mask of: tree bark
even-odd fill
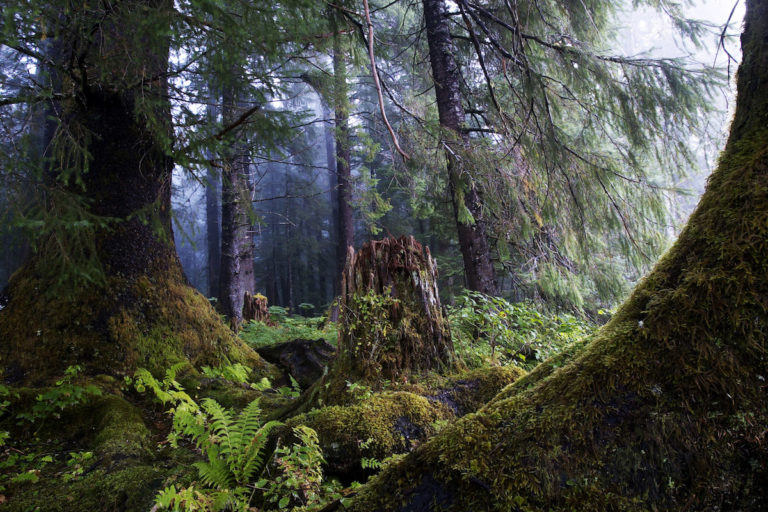
[[[220,173],[210,167],[206,176],[206,188],[205,192],[206,206],[206,229],[207,251],[208,283],[208,296],[218,298],[220,294],[219,287],[221,264],[221,231],[220,206],[221,186]],[[219,102],[218,94],[211,91],[209,95],[209,104],[207,108],[207,116],[210,123],[215,123],[218,116],[215,105]],[[213,159],[214,155],[210,154],[208,158]],[[213,86],[208,86],[213,90]]]
[[[81,64],[75,72],[61,77],[73,97],[62,101],[57,136],[62,142],[78,136],[88,156],[88,169],[51,166],[48,188],[61,191],[46,198],[48,208],[59,208],[58,199],[80,198],[88,215],[114,219],[105,226],[97,224],[90,233],[94,255],[103,269],[104,282],[98,286],[81,281],[65,295],[48,293],[56,278],[46,268],[57,252],[46,253],[47,248],[57,246],[55,236],[41,244],[41,249],[10,282],[8,304],[0,312],[0,352],[7,381],[35,383],[63,373],[65,368],[76,363],[92,374],[126,375],[140,366],[159,372],[179,361],[215,365],[227,359],[260,365],[258,358],[223,326],[207,300],[188,286],[175,251],[171,226],[171,208],[170,107],[165,74],[169,52],[168,27],[174,6],[169,0],[128,0],[106,11],[82,5],[74,19],[82,21],[91,33],[72,26],[61,32],[62,62],[77,61]],[[88,32],[92,39],[80,37]]]
[[[229,318],[232,325],[238,327],[242,319],[243,297],[246,291],[250,293],[254,292],[253,247],[250,213],[252,208],[249,181],[249,161],[247,149],[242,138],[237,137],[229,149],[222,175],[222,206],[220,296],[220,311]],[[234,90],[230,87],[225,89],[223,96],[223,117],[225,126],[239,118],[240,103]]]
[[[345,267],[348,248],[354,246],[354,224],[351,200],[351,146],[349,132],[349,105],[346,69],[345,49],[342,43],[342,35],[335,29],[333,49],[335,129],[338,214],[336,223],[338,238],[336,256],[336,263],[337,277],[340,278]]]
[[[323,114],[325,119],[324,128],[325,148],[328,173],[329,201],[331,208],[331,216],[329,228],[329,237],[334,247],[339,247],[338,225],[339,211],[338,186],[337,169],[333,130],[330,121],[332,115],[326,101],[323,99]],[[338,296],[341,275],[338,271],[333,277],[332,282],[332,297]]]
[[[479,412],[448,427],[401,462],[385,470],[346,511],[513,510],[539,511],[558,510],[765,510],[768,505],[768,452],[765,448],[768,403],[765,399],[768,335],[768,95],[768,0],[748,0],[742,44],[744,55],[738,75],[737,105],[728,143],[696,211],[674,245],[608,323],[596,335],[554,359],[543,363],[526,377],[507,387]]]
[[[481,196],[473,181],[471,170],[461,161],[467,157],[469,138],[464,128],[465,115],[460,88],[460,74],[455,58],[451,39],[446,5],[444,0],[423,0],[427,39],[440,123],[445,132],[443,141],[447,163],[448,178],[459,242],[464,264],[466,284],[469,289],[495,296],[498,292],[487,231],[488,227],[483,212]]]

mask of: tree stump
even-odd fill
[[[339,365],[350,378],[376,382],[382,379],[401,380],[412,372],[451,368],[455,359],[448,323],[443,315],[437,288],[437,268],[428,248],[424,249],[413,237],[400,237],[367,242],[357,254],[350,246],[342,282],[340,304]]]
[[[269,325],[272,324],[267,304],[267,298],[260,294],[251,295],[247,290],[244,294],[242,313],[243,323],[252,320],[263,322]]]

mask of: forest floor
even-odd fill
[[[302,408],[307,389],[324,378],[335,354],[337,327],[323,319],[288,315],[283,308],[271,308],[273,323],[248,322],[239,336],[278,369],[260,375],[239,364],[197,370],[180,364],[157,376],[141,370],[120,380],[114,377],[85,375],[79,367],[71,367],[63,377],[47,388],[0,387],[2,420],[0,424],[0,505],[9,510],[121,510],[125,511],[170,510],[333,510],[354,494],[356,488],[387,465],[415,448],[458,417],[475,412],[499,392],[550,356],[564,354],[595,329],[593,324],[571,317],[543,313],[531,304],[507,304],[495,324],[477,301],[465,300],[448,310],[459,369],[446,376],[436,373],[411,375],[400,382],[384,381],[374,385],[345,381],[343,394],[330,404],[318,403]]]

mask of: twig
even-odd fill
[[[731,61],[736,62],[736,60],[730,53],[727,49],[725,45],[726,34],[736,9],[739,3],[739,0],[737,0],[734,4],[732,9],[720,35],[719,42],[715,56],[713,65],[717,64],[716,63],[721,47],[728,57],[729,58],[728,62],[727,67],[728,78],[730,79],[731,73]]]
[[[374,32],[369,9],[368,0],[363,0],[365,15],[368,28],[368,51],[371,64],[371,69],[374,82],[377,91],[378,101],[383,120],[389,132],[395,147],[405,161],[411,158],[400,146],[396,135],[386,116],[384,103],[381,86],[375,61],[374,50]]]

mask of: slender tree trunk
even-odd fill
[[[467,288],[494,296],[498,291],[487,232],[487,226],[482,209],[482,201],[479,193],[473,182],[471,170],[461,163],[467,152],[469,139],[463,128],[465,115],[460,88],[460,73],[454,57],[445,0],[423,0],[424,16],[440,124],[447,132],[443,142],[446,146],[447,169],[460,247],[463,257]]]
[[[208,296],[218,298],[221,264],[221,231],[220,206],[221,186],[220,173],[210,167],[206,176],[206,189],[205,193],[206,203],[206,229],[207,251],[208,285]],[[218,94],[212,91],[209,95],[209,104],[207,108],[208,121],[214,124],[218,116],[216,105],[219,101]],[[213,160],[213,154],[208,156]]]
[[[351,147],[349,131],[349,105],[346,69],[345,49],[342,40],[342,36],[335,29],[334,34],[333,60],[334,68],[334,98],[335,120],[336,161],[338,212],[337,218],[338,238],[336,256],[336,274],[339,282],[345,266],[348,247],[354,246],[354,225],[351,201]]]
[[[766,396],[768,336],[768,94],[768,0],[747,0],[736,109],[727,146],[698,206],[678,240],[600,332],[537,367],[532,373],[506,388],[477,413],[447,427],[404,459],[386,469],[346,510],[455,511],[645,510],[706,511],[758,511],[768,509],[768,451],[765,444],[768,407]]]
[[[331,216],[329,224],[329,237],[334,248],[339,246],[338,237],[339,230],[338,227],[339,206],[338,193],[338,182],[336,166],[336,157],[334,145],[334,131],[330,121],[332,114],[328,106],[326,101],[323,101],[323,115],[325,120],[324,127],[325,149],[328,174],[329,202],[331,206]],[[341,278],[341,274],[337,272],[332,280],[333,285],[332,294],[335,297],[339,292],[339,286]]]
[[[238,326],[242,318],[243,297],[245,292],[253,293],[253,253],[250,216],[251,204],[249,181],[249,164],[247,151],[242,141],[237,139],[229,149],[222,175],[222,207],[220,297],[221,312],[229,318],[233,326]],[[233,88],[225,88],[223,95],[223,116],[225,125],[231,123],[239,116],[240,105]]]

